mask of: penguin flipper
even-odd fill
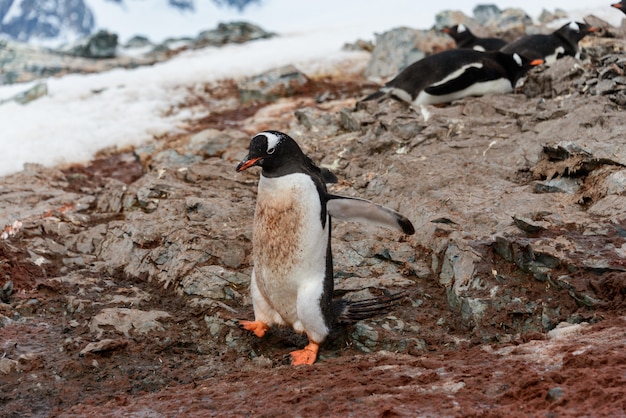
[[[364,199],[340,196],[329,194],[327,204],[328,213],[334,218],[349,221],[360,221],[392,229],[398,230],[406,234],[411,235],[415,233],[414,227],[408,218],[393,210],[384,206],[378,205],[370,201]]]
[[[428,94],[435,96],[443,96],[463,90],[478,82],[485,81],[491,79],[490,73],[483,67],[467,66],[458,76],[440,84],[430,85],[423,90]]]

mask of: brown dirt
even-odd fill
[[[43,279],[41,269],[31,267],[26,253],[5,242],[0,242],[4,277],[12,277],[16,290],[12,305],[28,322],[2,327],[2,349],[6,356],[19,359],[20,372],[3,376],[0,387],[3,416],[380,416],[616,416],[626,410],[626,343],[623,312],[624,277],[614,276],[605,282],[605,291],[617,294],[622,302],[593,314],[603,320],[577,329],[581,336],[575,341],[547,337],[543,333],[529,334],[508,343],[485,342],[461,326],[448,307],[443,289],[430,279],[416,282],[411,299],[421,298],[424,302],[418,309],[405,302],[392,313],[399,317],[417,315],[422,326],[419,335],[427,342],[427,350],[400,354],[384,351],[363,355],[341,333],[328,342],[316,366],[295,368],[285,364],[288,353],[299,340],[286,331],[273,332],[255,347],[263,357],[253,362],[229,355],[204,351],[203,341],[216,337],[201,325],[203,313],[192,310],[183,299],[153,283],[119,279],[114,282],[94,277],[94,284],[114,295],[135,295],[138,289],[151,295],[140,307],[178,313],[165,323],[165,331],[121,338],[106,351],[81,355],[80,350],[90,335],[86,324],[93,313],[89,308],[68,314],[68,295],[80,295],[81,299],[98,298],[79,286]],[[61,261],[47,270],[62,269]],[[249,309],[239,310],[238,315],[250,315]],[[567,306],[569,296],[564,294],[561,303]]]
[[[557,333],[531,332],[502,339],[503,331],[526,319],[522,310],[490,312],[488,331],[478,335],[450,307],[445,289],[434,276],[421,279],[409,272],[414,284],[408,288],[409,295],[389,315],[421,324],[419,332],[388,326],[388,335],[403,334],[421,339],[401,354],[379,349],[366,354],[351,341],[351,326],[340,330],[325,343],[319,361],[312,367],[287,366],[288,353],[303,341],[287,330],[272,330],[262,341],[249,336],[257,357],[251,359],[206,343],[216,339],[227,340],[227,335],[212,335],[204,320],[205,309],[190,306],[188,300],[155,282],[128,279],[121,274],[110,277],[91,277],[78,281],[58,281],[59,273],[69,276],[62,258],[40,266],[16,238],[0,242],[0,284],[12,279],[15,291],[8,304],[0,305],[0,314],[21,319],[0,327],[2,358],[18,359],[17,371],[0,375],[0,415],[7,417],[37,416],[363,416],[367,417],[462,416],[490,417],[543,416],[547,417],[618,416],[626,412],[626,343],[624,307],[626,276],[616,273],[599,277],[598,272],[576,272],[575,280],[593,288],[600,298],[614,301],[595,309],[577,305],[567,291],[548,291],[549,283],[541,282],[499,257],[487,244],[476,248],[484,260],[478,273],[489,277],[494,270],[507,277],[506,286],[528,295],[528,300],[543,300],[547,308],[561,309],[561,321],[577,316],[582,323],[561,330],[566,335],[577,334],[575,341]],[[105,330],[105,337],[113,340],[101,350],[80,354],[90,340],[89,320],[114,297],[127,298],[124,307],[166,311],[176,315],[160,321],[164,329],[142,334],[132,331],[124,336]],[[129,184],[141,175],[141,167],[121,154],[99,158],[88,166],[65,169],[76,180],[67,187],[78,189],[86,184],[101,184],[110,176]],[[239,124],[248,113],[232,113],[232,120],[204,120],[201,128]],[[226,320],[252,317],[251,308],[233,305],[223,315]],[[353,85],[336,91],[339,98],[346,91],[356,94]],[[431,257],[426,251],[423,256],[428,263]],[[42,231],[42,238],[53,237]]]

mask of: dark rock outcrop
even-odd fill
[[[158,45],[153,45],[147,38],[135,37],[125,46],[131,49],[142,48],[141,53],[127,54],[119,53],[117,34],[101,31],[73,44],[55,50],[12,41],[0,40],[0,84],[8,84],[70,73],[89,73],[103,71],[114,68],[132,68],[143,65],[149,65],[166,60],[183,51],[211,46],[222,46],[229,43],[244,43],[252,40],[268,38],[276,35],[255,25],[244,22],[221,23],[217,28],[202,32],[194,39],[169,39]]]
[[[17,41],[26,42],[34,38],[39,40],[56,39],[65,33],[69,33],[73,37],[81,37],[89,35],[94,28],[95,22],[93,14],[83,0],[49,0],[45,1],[31,0],[18,1],[14,0],[0,0],[0,33],[4,34]]]

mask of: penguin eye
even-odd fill
[[[272,154],[275,152],[275,147],[273,148],[271,148],[267,150],[267,154],[271,155]]]

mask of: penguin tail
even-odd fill
[[[386,93],[379,90],[371,94],[360,100],[362,102],[368,101],[372,100],[377,99],[386,95]]]
[[[391,294],[386,291],[384,295],[368,299],[352,301],[341,299],[335,301],[336,321],[339,324],[350,324],[365,319],[385,314],[395,306],[407,295],[406,290]]]

